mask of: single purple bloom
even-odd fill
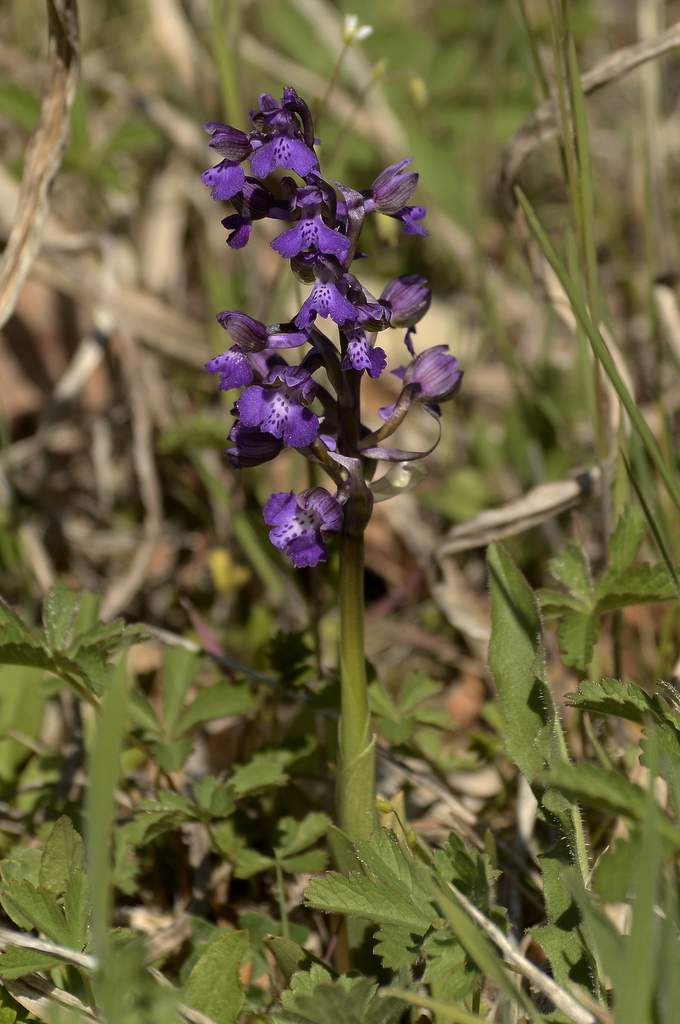
[[[423,236],[427,236],[428,232],[424,225],[418,223],[426,216],[426,208],[423,206],[405,206],[402,210],[398,211],[394,214],[395,218],[401,221],[403,229],[406,234],[411,234]]]
[[[343,516],[342,507],[334,497],[322,487],[314,487],[296,495],[293,491],[273,493],[264,507],[263,514],[265,523],[272,528],[269,533],[272,544],[288,556],[295,567],[315,566],[326,559],[327,553],[324,541],[326,534],[340,532]]]
[[[366,332],[356,329],[348,333],[349,339],[347,349],[341,364],[342,370],[353,369],[359,372],[366,370],[371,378],[377,378],[385,367],[387,362],[387,356],[382,348],[372,346],[369,342]]]
[[[247,427],[242,422],[235,422],[229,434],[229,438],[233,443],[233,447],[227,450],[227,456],[233,468],[250,468],[270,461],[278,455],[283,447],[282,441],[269,433],[265,433],[256,428]]]
[[[308,372],[301,367],[285,365],[274,368],[265,378],[262,385],[253,385],[244,391],[236,406],[242,423],[248,427],[257,427],[281,439],[286,446],[300,448],[309,446],[319,434],[319,419],[304,403],[311,401],[316,391],[316,385]]]
[[[448,354],[448,345],[438,345],[426,350],[416,357],[408,366],[391,371],[403,381],[403,385],[416,385],[415,400],[432,405],[453,397],[458,390],[462,381],[463,373],[458,359]],[[394,409],[394,404],[382,408],[378,411],[383,419],[388,419]]]
[[[233,163],[240,163],[252,152],[252,145],[247,134],[222,122],[210,121],[203,125],[204,130],[211,136],[209,146],[215,149],[227,160]]]
[[[318,170],[318,161],[315,153],[305,142],[291,135],[278,135],[259,146],[251,156],[251,166],[252,172],[256,177],[265,178],[277,168],[289,169],[295,171],[301,178],[313,171]]]
[[[367,212],[371,209],[376,209],[384,214],[391,215],[397,214],[409,201],[418,183],[418,174],[414,172],[406,172],[405,168],[411,164],[411,159],[405,159],[389,166],[377,177],[365,195],[369,201]]]
[[[245,178],[244,170],[239,163],[234,163],[225,159],[203,172],[201,179],[205,185],[211,188],[211,195],[214,200],[221,201],[229,200],[242,190]]]
[[[320,212],[316,212],[311,215],[305,215],[294,226],[277,237],[271,244],[273,249],[285,258],[290,259],[302,252],[309,250],[335,256],[341,261],[346,258],[349,248],[349,240],[344,236],[326,225]]]
[[[428,310],[431,299],[431,290],[426,279],[420,275],[413,274],[398,277],[389,282],[380,297],[381,301],[387,308],[390,326],[394,327],[403,326],[411,327],[421,319]]]
[[[212,358],[204,366],[210,373],[220,373],[219,390],[224,391],[246,386],[253,382],[255,375],[252,366],[247,354],[241,350],[237,344],[230,349]]]
[[[310,325],[314,320],[317,314],[325,318],[329,317],[340,326],[347,322],[356,320],[358,316],[358,311],[351,301],[343,294],[333,280],[317,280],[312,291],[303,304],[294,321],[298,327],[305,327]]]

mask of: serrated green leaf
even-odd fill
[[[397,700],[398,708],[403,715],[409,715],[415,712],[420,704],[440,694],[442,690],[442,685],[432,679],[422,672],[412,672],[407,677],[399,692]]]
[[[42,610],[42,619],[46,644],[50,651],[64,651],[68,649],[73,638],[73,632],[80,605],[80,598],[78,594],[63,586],[56,586],[49,591],[44,600]]]
[[[631,567],[615,579],[608,583],[606,593],[599,598],[597,605],[598,611],[602,613],[624,607],[650,602],[659,602],[677,599],[677,593],[674,582],[664,564],[652,565],[642,563]]]
[[[299,853],[315,843],[327,833],[330,823],[328,816],[319,812],[311,812],[301,820],[297,820],[291,817],[285,817],[280,820],[277,827],[278,837],[275,848],[276,854],[280,859]]]
[[[131,842],[135,845],[145,845],[167,832],[176,829],[182,824],[195,819],[196,815],[196,810],[189,800],[181,794],[168,791],[161,791],[157,800],[142,801],[139,805],[134,820],[126,826]]]
[[[430,905],[429,896],[419,883],[415,863],[407,860],[395,836],[382,829],[368,841],[355,844],[356,855],[363,871],[344,876],[333,871],[312,880],[305,892],[305,902],[315,909],[357,917],[382,925],[397,925],[422,936],[438,917]]]
[[[85,857],[83,841],[68,817],[62,816],[55,823],[45,844],[42,856],[40,872],[40,887],[56,896],[61,896],[66,890],[69,880],[75,872],[83,868]]]
[[[183,734],[201,723],[223,717],[247,714],[256,706],[255,697],[247,684],[235,684],[225,680],[200,691],[190,706],[181,717],[177,726],[177,735]]]
[[[200,664],[200,656],[181,646],[174,646],[165,648],[163,655],[162,681],[163,691],[163,720],[166,733],[170,737],[179,736],[185,729],[177,729],[177,725],[188,690],[195,678]]]
[[[260,790],[284,785],[288,780],[288,776],[285,770],[295,758],[294,754],[287,750],[270,750],[257,752],[247,764],[237,768],[229,779],[229,783],[232,790],[239,798]]]
[[[422,939],[420,935],[414,935],[408,928],[397,925],[382,925],[376,931],[374,937],[374,952],[381,960],[384,967],[389,970],[399,971],[403,968],[411,966],[421,957]]]
[[[0,954],[0,977],[11,979],[19,978],[35,971],[49,971],[52,967],[62,967],[64,962],[48,954],[32,950],[15,947],[9,947]],[[0,1015],[0,1024],[2,1024],[2,1019]]]
[[[566,695],[566,701],[569,705],[598,714],[614,715],[641,724],[646,715],[653,713],[653,701],[638,685],[609,678],[598,680],[585,680],[580,683],[577,692]]]
[[[535,596],[502,545],[494,544],[489,547],[488,554],[492,612],[492,627],[489,651],[489,664],[498,688],[500,705],[504,720],[503,736],[508,754],[530,782],[549,761],[552,729],[555,715],[551,696],[544,679],[544,652],[540,614]]]
[[[244,1003],[244,995],[239,973],[242,962],[248,950],[248,932],[223,929],[217,937],[209,943],[192,969],[184,989],[184,1000],[189,1006],[209,1016],[218,1024],[235,1024]]]
[[[402,1005],[398,1000],[390,998],[380,998],[377,993],[377,985],[369,978],[342,976],[332,979],[327,971],[315,964],[308,972],[300,971],[293,976],[290,987],[282,995],[282,1008],[275,1011],[271,1019],[273,1024],[336,1024],[340,1021],[344,1024],[391,1024],[402,1016]]]
[[[450,1002],[466,999],[480,983],[480,974],[474,963],[470,960],[457,938],[448,931],[430,933],[425,940],[422,951],[426,959],[426,965],[422,980],[429,984],[433,997],[438,1000]]]

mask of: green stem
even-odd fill
[[[340,826],[350,840],[367,839],[376,827],[375,806],[375,746],[370,724],[364,644],[364,570],[363,537],[344,533],[341,539],[340,554],[339,593],[341,622],[340,637],[341,715],[339,738],[340,761],[337,788],[338,817]]]
[[[277,887],[277,897],[279,905],[283,939],[290,939],[289,923],[286,902],[286,896],[284,882],[283,871],[278,857],[275,857],[275,868]]]

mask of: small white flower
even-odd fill
[[[359,25],[359,20],[357,14],[346,14],[344,19],[342,36],[344,42],[347,46],[351,46],[364,40],[370,36],[373,31],[373,27],[369,25]]]

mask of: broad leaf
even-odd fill
[[[257,705],[254,697],[247,684],[236,684],[224,680],[200,691],[189,707],[180,718],[176,731],[178,735],[186,733],[200,723],[224,717],[245,714],[252,710]]]
[[[84,866],[85,856],[83,841],[68,817],[62,816],[54,825],[45,845],[42,857],[40,872],[40,887],[58,896],[63,895],[72,876]]]
[[[248,949],[248,932],[222,929],[217,937],[206,947],[193,968],[184,989],[184,1000],[189,1006],[209,1016],[218,1024],[235,1024],[243,1006],[244,996],[240,976],[240,967]]]

